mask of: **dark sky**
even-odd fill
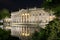
[[[11,11],[15,11],[22,8],[27,8],[40,7],[41,5],[43,0],[0,0],[0,9],[5,8],[9,9]]]

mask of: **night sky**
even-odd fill
[[[44,0],[0,0],[0,10],[4,8],[6,8],[11,11],[15,11],[23,8],[30,8],[37,7],[41,7],[41,5],[43,1]]]

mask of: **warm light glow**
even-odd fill
[[[26,13],[21,15],[25,16],[23,15],[30,15]]]
[[[53,20],[53,16],[50,16],[50,20]]]
[[[26,32],[25,36],[29,36],[31,34],[27,34]]]
[[[24,15],[23,13],[22,15]]]
[[[24,36],[24,33],[21,34]]]
[[[6,22],[10,22],[10,19],[5,19]]]
[[[25,15],[23,14],[22,14],[23,16]]]
[[[29,34],[25,33],[22,33],[22,36],[29,36],[31,34],[27,33]]]
[[[26,13],[25,15],[27,15]]]
[[[11,29],[11,27],[6,27],[6,29]]]
[[[46,22],[46,20],[43,20],[43,22]]]
[[[28,13],[27,15],[29,15]]]

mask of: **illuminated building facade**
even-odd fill
[[[29,9],[22,9],[16,12],[12,12],[11,14],[11,18],[6,18],[5,21],[6,21],[5,24],[6,24],[5,28],[7,29],[11,29],[11,35],[20,36],[27,36],[32,35],[32,32],[33,34],[36,29],[37,31],[39,27],[45,28],[45,25],[49,23],[49,21],[53,20],[55,17],[52,13],[54,12],[47,12],[43,10],[45,9],[41,8],[31,8]]]

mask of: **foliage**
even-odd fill
[[[45,35],[45,30],[41,28],[40,29],[39,33],[38,31],[34,31],[36,32],[32,35],[32,40],[46,40]]]
[[[11,34],[7,40],[22,40],[18,38],[20,37],[11,36]]]
[[[8,29],[8,31],[0,28],[0,40],[21,40],[17,37],[11,36],[10,33],[11,33]]]
[[[3,23],[0,23],[0,25],[3,25]]]
[[[10,31],[7,31],[0,28],[0,40],[7,40],[10,34]]]
[[[50,22],[49,23],[48,25],[46,25],[47,26],[45,30],[46,30],[46,37],[47,37],[47,40],[60,40],[59,38],[60,38],[60,34],[59,34],[60,33],[60,20],[59,19],[54,19],[53,21]],[[58,36],[59,35],[59,36]]]
[[[56,17],[60,18],[60,11],[58,11],[53,14],[57,16]]]
[[[10,17],[9,11],[7,9],[3,9],[1,10],[0,11],[0,19],[2,19],[6,17],[6,16]]]
[[[36,30],[32,37],[32,40],[60,40],[60,19],[57,18],[49,22],[49,24],[47,24],[45,29],[40,28],[40,31],[38,33]]]
[[[46,9],[51,9],[55,11],[60,11],[60,0],[44,0],[42,6],[43,7]]]

